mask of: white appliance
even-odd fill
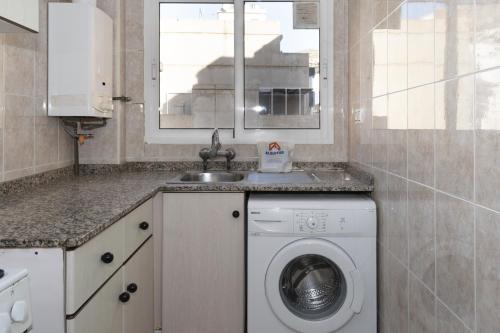
[[[111,118],[113,107],[112,101],[113,75],[113,20],[106,14],[95,6],[95,1],[84,1],[80,0],[73,3],[48,3],[48,116],[57,116],[86,117]]]
[[[377,329],[376,308],[377,301],[376,286],[376,206],[368,196],[351,194],[251,194],[248,203],[247,324],[248,333],[288,333],[292,332],[311,333],[375,333]]]
[[[21,333],[31,331],[32,324],[31,305],[28,274],[27,269],[6,269],[4,268],[0,270],[0,333]]]

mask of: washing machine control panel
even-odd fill
[[[302,233],[323,233],[327,232],[328,211],[310,210],[295,210],[294,219],[294,231]]]

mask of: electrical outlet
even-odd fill
[[[354,121],[355,123],[359,123],[363,122],[364,114],[364,109],[360,108],[353,110],[353,115]]]

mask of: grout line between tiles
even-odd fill
[[[477,259],[476,255],[477,231],[477,210],[474,206],[473,215],[473,256],[474,260],[473,264],[474,274],[474,328],[474,332],[477,332],[478,328],[477,311]],[[472,114],[473,146],[473,201],[477,202],[476,185],[476,170],[477,172],[476,163],[476,117],[476,79],[477,75],[474,73],[473,82],[473,106]],[[476,62],[476,19],[477,15],[476,0],[473,0],[473,10],[474,14],[473,19],[473,25],[474,29],[473,36],[473,49],[474,59]],[[476,68],[476,64],[474,62],[474,68]]]
[[[405,178],[405,177],[390,171],[382,169],[378,167],[372,166],[358,161],[354,161],[366,167],[370,167],[375,169],[378,171],[385,172],[388,174],[399,178],[408,180],[408,181],[435,191],[439,193],[470,204],[486,210],[493,213],[498,214],[500,214],[500,211],[497,211],[493,209],[472,201],[465,199],[453,194],[438,189],[433,187],[433,186],[428,185],[409,178]]]

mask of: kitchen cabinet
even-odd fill
[[[245,305],[244,279],[244,193],[165,193],[164,199],[163,252],[163,333],[237,333],[244,332]]]
[[[0,0],[0,32],[39,32],[39,0]]]
[[[72,251],[66,251],[66,319],[67,333],[127,333],[154,332],[154,251],[152,235],[153,215],[153,207],[151,199],[140,206],[84,245]]]
[[[130,294],[130,300],[123,305],[124,313],[123,321],[124,325],[122,332],[126,333],[153,332],[154,328],[154,286],[152,277],[154,273],[153,260],[154,251],[152,238],[124,265],[123,274],[124,290]]]
[[[67,321],[67,333],[126,333],[153,332],[154,328],[153,287],[153,242],[150,238],[127,263],[114,274],[111,278],[83,308],[74,318]]]

